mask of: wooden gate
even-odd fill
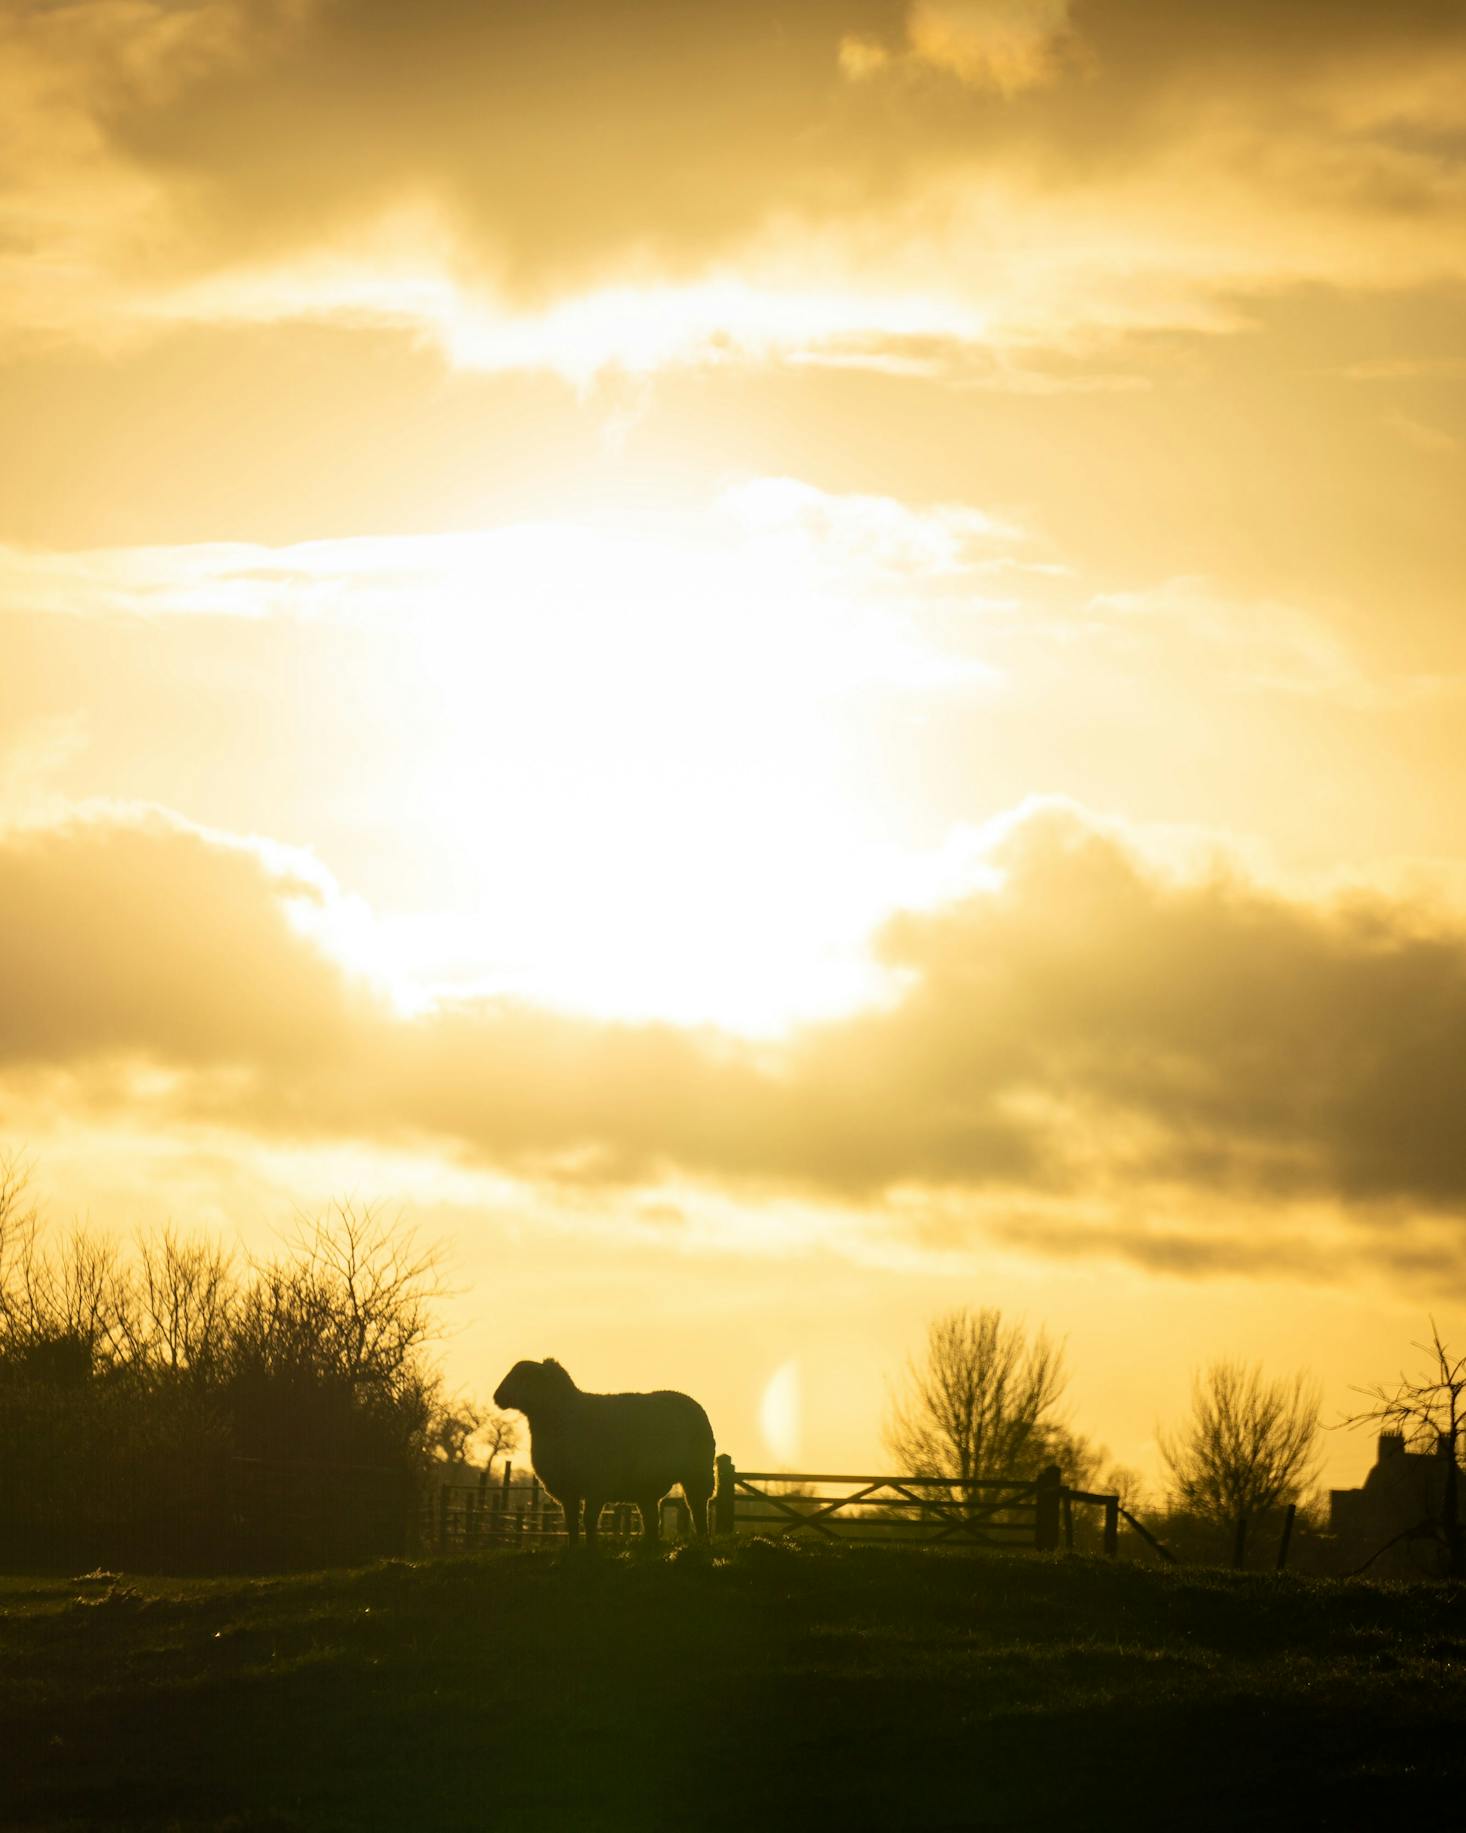
[[[1053,1548],[1059,1546],[1061,1486],[1057,1469],[1032,1479],[998,1477],[969,1479],[907,1475],[892,1476],[735,1470],[729,1460],[725,1475],[731,1478],[731,1510],[723,1488],[720,1528],[785,1536],[807,1533],[830,1541],[875,1541],[963,1546]]]
[[[1033,1478],[993,1477],[978,1479],[910,1475],[882,1476],[736,1470],[730,1457],[720,1457],[715,1529],[720,1535],[746,1531],[788,1536],[806,1532],[825,1539],[1034,1549],[1040,1551],[1075,1550],[1075,1506],[1099,1511],[1101,1551],[1115,1559],[1122,1520],[1153,1551],[1169,1562],[1175,1557],[1122,1505],[1118,1496],[1065,1487],[1059,1467],[1050,1466]]]
[[[1075,1508],[1093,1508],[1102,1518],[1100,1545],[1106,1557],[1116,1557],[1122,1520],[1163,1559],[1174,1557],[1113,1496],[1067,1488],[1054,1465],[1032,1478],[994,1477],[971,1479],[917,1475],[886,1476],[738,1470],[726,1453],[719,1457],[712,1527],[718,1537],[747,1533],[782,1537],[806,1534],[825,1540],[1049,1551],[1075,1548]],[[439,1485],[424,1497],[418,1540],[423,1551],[448,1551],[564,1540],[563,1513],[534,1478],[515,1480],[508,1465],[496,1482],[485,1475],[474,1485]],[[640,1512],[631,1504],[613,1504],[603,1511],[599,1531],[604,1539],[639,1539]],[[691,1527],[681,1498],[664,1502],[663,1539],[687,1539]]]

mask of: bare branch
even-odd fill
[[[1380,1386],[1353,1389],[1371,1403],[1338,1422],[1351,1429],[1368,1423],[1382,1425],[1422,1448],[1440,1454],[1443,1474],[1437,1528],[1446,1545],[1451,1574],[1466,1575],[1466,1535],[1461,1524],[1460,1463],[1466,1429],[1466,1357],[1455,1357],[1442,1339],[1433,1317],[1429,1342],[1414,1345],[1429,1365],[1426,1371],[1411,1378],[1402,1371],[1394,1387]]]
[[[1297,1499],[1315,1473],[1320,1394],[1316,1382],[1300,1372],[1289,1379],[1265,1380],[1260,1368],[1223,1359],[1193,1378],[1191,1417],[1173,1433],[1157,1432],[1162,1457],[1171,1473],[1173,1500],[1204,1518],[1235,1526],[1238,1564],[1249,1523],[1266,1510]]]
[[[1005,1324],[997,1307],[972,1312],[964,1308],[945,1314],[930,1323],[923,1358],[908,1360],[904,1392],[893,1401],[885,1435],[889,1451],[907,1473],[974,1479],[991,1475],[1024,1475],[1049,1458],[1047,1434],[1058,1425],[1054,1415],[1066,1381],[1061,1351],[1040,1331],[1030,1340],[1021,1324]]]

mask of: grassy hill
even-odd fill
[[[590,1570],[546,1553],[515,1553],[251,1581],[9,1580],[0,1583],[0,1826],[39,1829],[449,1829],[892,1828],[1410,1825],[1466,1802],[1466,1587],[1338,1582],[1018,1556],[989,1558],[908,1550],[801,1548],[756,1541],[710,1558],[693,1548],[651,1562],[612,1554]]]

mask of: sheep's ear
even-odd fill
[[[542,1366],[547,1369],[559,1369],[560,1365],[556,1358],[550,1357],[544,1359]]]

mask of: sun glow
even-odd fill
[[[608,1016],[708,1023],[759,1035],[880,997],[886,979],[869,958],[868,936],[892,906],[919,894],[931,861],[885,825],[874,740],[934,696],[989,692],[993,672],[925,621],[910,588],[925,579],[941,594],[975,594],[981,554],[1007,551],[1016,532],[968,508],[914,509],[884,497],[830,495],[792,478],[762,478],[727,486],[703,506],[419,536],[370,536],[269,548],[237,543],[54,556],[0,551],[0,579],[13,602],[43,612],[262,623],[329,674],[311,700],[304,661],[294,691],[335,725],[317,740],[335,818],[364,835],[360,853],[331,852],[342,893],[307,913],[308,927],[352,968],[387,984],[400,1010],[445,998],[493,992]]]
[[[854,713],[952,667],[887,609],[838,599],[815,565],[791,566],[787,548],[769,556],[734,526],[640,533],[540,527],[468,542],[452,554],[414,628],[412,676],[420,701],[419,752],[401,792],[403,820],[426,823],[443,851],[456,851],[470,913],[484,913],[478,953],[510,989],[592,1009],[768,1029],[798,1011],[831,1009],[871,995],[872,974],[861,958],[864,934],[891,892],[886,860],[849,793],[847,743]]]
[[[735,269],[711,268],[686,281],[632,273],[526,309],[485,281],[469,282],[453,232],[430,209],[408,208],[387,213],[347,246],[325,248],[283,264],[238,267],[135,303],[139,321],[264,324],[303,320],[408,326],[432,338],[456,368],[494,373],[543,370],[583,386],[608,369],[644,377],[669,365],[741,361],[847,362],[876,345],[946,339],[976,346],[988,333],[988,315],[971,301],[942,291],[940,262],[887,286],[851,275],[850,250],[812,248],[807,233],[774,232]]]

